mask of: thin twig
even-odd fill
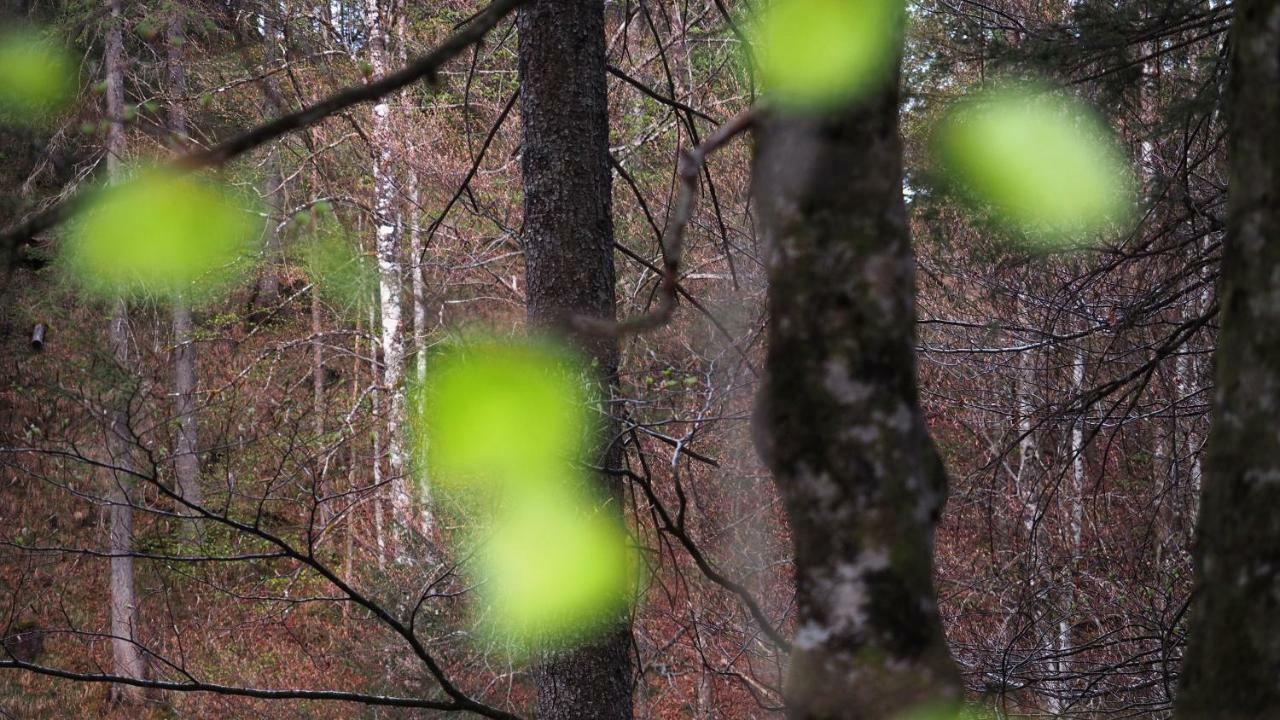
[[[691,222],[697,199],[699,177],[707,157],[721,148],[738,135],[750,129],[756,121],[758,111],[754,106],[738,114],[719,127],[700,144],[692,149],[681,151],[676,170],[680,188],[673,214],[661,241],[663,264],[656,308],[647,313],[616,322],[578,315],[571,316],[568,321],[572,329],[583,333],[606,336],[618,336],[642,333],[665,325],[672,316],[678,301],[680,267],[686,227]]]

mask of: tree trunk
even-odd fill
[[[376,231],[376,250],[379,276],[381,344],[383,359],[383,385],[387,394],[387,430],[386,439],[393,516],[400,531],[407,531],[412,525],[411,507],[403,451],[403,426],[405,419],[403,315],[402,249],[398,224],[395,214],[396,189],[392,169],[394,137],[390,98],[384,96],[375,102],[372,112],[371,142],[373,154],[372,173],[374,185],[374,224]],[[383,16],[378,0],[366,0],[365,19],[369,35],[369,60],[374,78],[386,73],[388,19]]]
[[[200,506],[203,502],[200,484],[198,455],[198,425],[195,409],[196,369],[196,354],[192,334],[192,320],[189,306],[180,298],[172,307],[175,385],[175,415],[178,427],[174,456],[177,491],[184,500]],[[187,115],[181,101],[187,94],[184,45],[185,41],[181,9],[174,8],[168,25],[167,36],[167,58],[170,102],[169,109],[169,128],[176,143],[183,144],[188,134]],[[190,529],[193,538],[198,536],[198,525],[193,520]],[[184,508],[179,508],[179,512],[190,513]]]
[[[790,718],[892,718],[921,705],[960,700],[961,683],[947,652],[932,580],[934,527],[946,496],[946,473],[926,428],[916,389],[915,264],[902,197],[902,152],[898,129],[897,83],[827,117],[766,115],[757,127],[755,193],[764,235],[770,244],[768,349],[765,382],[756,412],[756,441],[778,484],[790,522],[794,545],[798,627],[784,692]]]
[[[108,413],[107,449],[113,469],[107,494],[109,509],[108,549],[110,555],[110,621],[113,673],[124,677],[141,679],[145,672],[144,660],[137,643],[138,610],[134,584],[132,549],[134,466],[132,454],[132,438],[129,429],[129,394],[122,388],[115,388]],[[109,0],[110,15],[105,47],[106,107],[109,123],[106,152],[107,174],[111,182],[120,181],[123,173],[121,162],[125,146],[123,122],[124,102],[123,16],[120,0]],[[127,304],[122,298],[114,303],[109,333],[109,343],[115,360],[122,370],[129,369]],[[111,694],[114,701],[139,704],[144,698],[141,688],[128,685],[113,685]]]
[[[281,283],[279,273],[279,266],[283,253],[278,225],[282,220],[284,209],[282,161],[278,143],[271,143],[267,149],[266,174],[262,189],[267,215],[266,236],[264,246],[265,263],[259,279],[255,297],[257,308],[271,312],[279,305]],[[284,104],[275,76],[271,73],[280,62],[279,41],[279,3],[267,3],[263,15],[264,61],[266,73],[262,85],[269,114],[273,118],[283,114]]]
[[[521,240],[525,258],[528,312],[531,325],[546,327],[558,324],[568,313],[607,319],[615,318],[613,243],[604,32],[604,3],[600,0],[534,0],[519,10],[519,67],[523,129],[524,231]],[[631,718],[633,689],[629,621],[620,617],[615,627],[591,644],[551,657],[536,670],[538,717],[547,720],[614,720]],[[612,392],[617,380],[618,347],[615,338],[577,336],[570,339],[595,362],[605,394]],[[602,475],[598,480],[607,496],[620,499],[620,488],[614,480]],[[620,461],[617,446],[605,449],[603,463],[616,467]],[[614,436],[606,427],[604,437]]]
[[[1175,714],[1180,719],[1217,718],[1244,720],[1280,717],[1280,511],[1280,435],[1276,430],[1276,408],[1280,407],[1280,230],[1280,30],[1280,0],[1242,0],[1234,5],[1229,131],[1230,182],[1227,230],[1224,242],[1215,404],[1204,472],[1198,539],[1194,552],[1199,584]]]
[[[413,326],[414,379],[419,386],[425,381],[427,368],[426,329],[427,319],[425,278],[423,271],[424,246],[421,231],[421,197],[417,142],[413,122],[417,115],[412,93],[404,93],[402,108],[402,121],[408,125],[403,134],[406,139],[404,162],[406,169],[406,191],[401,213],[408,234],[409,250],[410,297]],[[434,524],[428,478],[417,478],[421,528],[429,538]],[[402,67],[408,64],[408,43],[405,30],[408,23],[403,20],[397,24],[398,40],[398,58]],[[419,443],[418,452],[425,453],[428,449]],[[419,468],[425,467],[425,462],[418,462]]]

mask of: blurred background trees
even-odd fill
[[[1235,5],[1215,2],[918,2],[906,4],[899,91],[818,132],[826,191],[752,180],[753,152],[807,177],[803,123],[754,126],[682,171],[680,157],[759,102],[760,89],[743,56],[754,4],[718,1],[533,4],[504,17],[478,2],[143,2],[132,3],[8,2],[4,22],[43,27],[79,68],[75,98],[40,124],[0,120],[0,224],[12,230],[118,170],[199,150],[409,64],[469,23],[494,21],[488,35],[418,82],[250,149],[216,173],[262,221],[254,263],[213,300],[87,296],[63,268],[64,229],[8,234],[0,316],[4,384],[0,388],[0,712],[23,716],[211,717],[411,717],[430,709],[551,717],[556,670],[515,659],[478,628],[467,519],[414,474],[411,387],[431,375],[433,355],[481,325],[502,336],[566,310],[598,318],[644,318],[676,299],[660,328],[580,339],[606,379],[611,451],[592,464],[628,521],[641,578],[629,626],[597,660],[583,655],[560,666],[622,673],[634,717],[744,718],[781,715],[788,664],[820,598],[806,598],[794,498],[774,486],[808,456],[757,458],[755,446],[799,436],[866,473],[889,454],[834,453],[825,435],[786,425],[826,417],[803,400],[826,369],[865,343],[891,343],[894,363],[877,376],[914,407],[914,354],[920,402],[903,435],[928,463],[926,423],[951,483],[938,520],[934,571],[939,621],[966,697],[999,715],[1170,716],[1186,649],[1199,494],[1215,467],[1205,457],[1219,308],[1217,288],[1228,218],[1228,141],[1253,132],[1257,204],[1275,201],[1263,178],[1276,141],[1265,114],[1232,114],[1268,93],[1227,92]],[[965,201],[933,154],[939,120],[968,91],[1015,77],[1053,83],[1096,110],[1118,137],[1136,177],[1136,220],[1103,242],[1034,244]],[[821,292],[866,263],[830,240],[832,255],[769,255],[792,212],[893,215],[901,192],[907,226],[894,229],[894,263],[915,262],[915,322],[873,312],[879,301],[910,304],[911,288],[882,278],[823,309]],[[855,303],[884,330],[833,320]],[[840,443],[852,417],[836,413],[819,426]],[[771,411],[752,429],[754,398],[764,391]],[[662,248],[674,226],[684,231],[678,259]],[[582,29],[551,17],[574,8],[583,12]],[[1275,15],[1274,3],[1252,2],[1250,13]],[[1249,36],[1274,54],[1274,36]]]

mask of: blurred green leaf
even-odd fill
[[[8,120],[25,124],[43,121],[47,116],[60,110],[74,96],[77,71],[75,62],[65,50],[30,28],[0,30],[0,121]]]
[[[567,353],[547,344],[484,342],[455,346],[432,360],[432,371],[424,389],[422,431],[429,438],[428,475],[436,486],[484,489],[476,487],[498,485],[497,491],[509,491],[514,485],[555,480],[580,456],[591,427],[584,375]]]
[[[821,110],[848,102],[890,80],[897,60],[903,14],[903,3],[899,0],[775,0],[765,3],[752,24],[755,63],[760,81],[771,98],[786,109],[799,111]]]
[[[588,639],[606,624],[616,621],[631,599],[633,566],[628,536],[616,513],[585,495],[546,485],[527,487],[493,517],[490,535],[479,555],[482,600],[485,605],[488,631],[520,651],[561,647]]]
[[[425,385],[414,390],[415,463],[431,484],[465,513],[464,524],[477,548],[476,579],[481,583],[479,609],[485,629],[499,645],[521,656],[537,649],[555,649],[583,641],[616,619],[633,596],[633,565],[629,540],[619,508],[594,495],[581,457],[592,447],[595,431],[590,374],[566,351],[547,342],[506,342],[484,339],[461,343],[433,356]]]
[[[211,179],[164,169],[148,169],[117,185],[94,190],[83,213],[71,224],[63,254],[64,267],[83,288],[101,296],[169,300],[182,296],[195,303],[214,299],[251,264],[262,229],[261,219],[249,211],[252,202]]]
[[[1134,203],[1134,181],[1128,162],[1105,123],[1089,107],[1062,92],[1031,84],[1006,84],[972,94],[952,109],[937,128],[933,146],[945,175],[974,206],[1036,242],[1052,246],[1083,244],[1100,240],[1124,227]]]

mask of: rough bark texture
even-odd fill
[[[946,648],[932,581],[933,532],[946,493],[945,471],[928,434],[916,394],[914,263],[903,203],[897,91],[892,86],[852,107],[826,117],[766,115],[758,126],[755,175],[757,206],[770,251],[767,373],[756,416],[757,443],[781,490],[794,538],[798,626],[785,691],[790,718],[891,718],[920,705],[959,700],[961,685]]]
[[[1188,647],[1175,711],[1178,718],[1242,720],[1280,717],[1280,511],[1280,441],[1275,414],[1280,407],[1280,120],[1280,0],[1243,0],[1235,4],[1229,134],[1230,184],[1227,231],[1223,253],[1220,333],[1217,354],[1216,395],[1204,474],[1195,559],[1200,589],[1192,615]]]
[[[523,135],[524,228],[522,243],[525,258],[528,311],[531,324],[549,327],[572,313],[607,319],[615,318],[613,246],[604,35],[604,3],[600,0],[535,0],[521,8],[518,21]],[[538,716],[542,720],[610,720],[632,718],[633,681],[631,672],[629,623],[621,617],[615,629],[591,644],[549,659],[536,671]],[[596,361],[609,389],[615,384],[618,353],[615,338],[576,337],[576,344]],[[603,475],[599,480],[611,496],[618,498],[616,483]],[[617,464],[617,448],[608,450],[605,462]]]
[[[110,620],[113,672],[121,676],[141,679],[145,672],[145,663],[137,643],[138,609],[134,584],[132,549],[134,466],[129,419],[128,392],[117,387],[108,403],[106,441],[111,471],[106,497],[109,504],[108,550],[111,554],[110,569]],[[108,179],[114,183],[121,179],[125,139],[123,126],[124,98],[123,17],[120,0],[110,0],[105,52],[106,108],[109,124],[106,150]],[[127,303],[119,299],[113,308],[108,340],[116,363],[125,371],[129,366],[128,335],[129,321]],[[143,701],[142,689],[127,685],[113,685],[111,695],[114,701],[136,703]]]

